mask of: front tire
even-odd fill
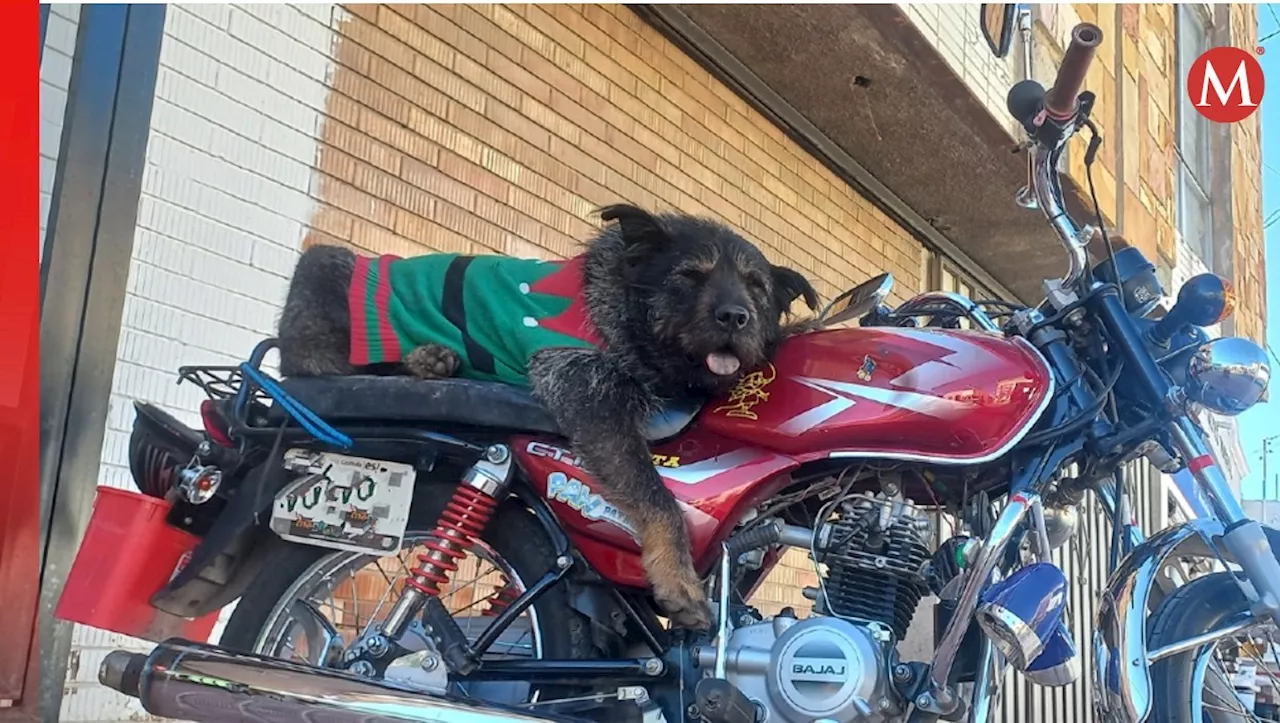
[[[1153,706],[1149,720],[1165,723],[1223,723],[1227,721],[1250,721],[1258,718],[1225,712],[1235,701],[1224,701],[1222,697],[1233,693],[1228,680],[1224,691],[1221,679],[1206,668],[1206,659],[1223,640],[1159,660],[1151,666]],[[1223,572],[1200,577],[1175,590],[1159,607],[1148,623],[1148,650],[1214,630],[1250,610],[1249,602],[1234,580],[1233,573]]]

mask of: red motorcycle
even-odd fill
[[[1252,404],[1266,387],[1265,358],[1241,340],[1208,341],[1199,327],[1230,313],[1225,288],[1216,276],[1197,277],[1161,322],[1145,318],[1161,292],[1151,265],[1129,248],[1088,269],[1053,169],[1066,140],[1088,121],[1089,96],[1077,93],[1100,33],[1081,25],[1054,89],[1016,87],[1010,103],[1033,132],[1033,192],[1071,250],[1072,269],[1039,308],[930,292],[892,310],[883,305],[893,280],[885,273],[840,296],[823,313],[824,329],[787,340],[769,365],[751,372],[726,397],[671,406],[650,424],[654,465],[685,511],[695,560],[717,609],[715,630],[703,633],[666,626],[650,596],[632,526],[599,492],[547,414],[522,388],[457,379],[427,382],[395,377],[273,379],[261,369],[270,341],[239,367],[187,367],[179,375],[207,391],[202,430],[191,430],[150,404],[138,404],[130,458],[138,488],[158,502],[163,529],[198,538],[198,544],[157,546],[149,582],[128,593],[123,575],[93,588],[80,570],[118,566],[119,549],[86,542],[71,578],[77,597],[132,599],[102,625],[162,642],[149,656],[115,653],[102,665],[102,682],[141,699],[151,713],[184,720],[317,721],[791,721],[986,720],[1006,664],[1044,686],[1071,683],[1079,673],[1079,656],[1061,617],[1067,580],[1047,556],[1070,538],[1083,494],[1096,491],[1126,530],[1120,465],[1143,454],[1175,470],[1189,464],[1220,520],[1234,516],[1197,427],[1165,400],[1176,387],[1214,409]],[[817,573],[807,618],[788,608],[769,619],[746,602],[790,546],[808,551]],[[1099,704],[1120,712],[1152,685],[1187,686],[1167,666],[1195,649],[1166,639],[1165,660],[1100,676]],[[900,660],[897,651],[923,595],[938,594],[938,652],[930,662]],[[1126,612],[1112,610],[1099,634],[1100,671],[1129,643]],[[954,513],[965,529],[934,550],[930,510]],[[238,600],[217,647],[178,639],[206,633],[219,608]],[[1121,586],[1152,556],[1136,534]],[[1242,545],[1237,560],[1269,575],[1277,562],[1247,558]],[[1250,523],[1233,527],[1228,536],[1262,533]]]

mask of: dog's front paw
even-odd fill
[[[404,359],[403,364],[410,373],[422,379],[442,379],[452,377],[457,371],[460,365],[460,358],[454,350],[440,345],[432,344],[426,344],[413,349]]]
[[[708,602],[703,587],[690,570],[688,574],[675,575],[654,585],[655,598],[670,620],[678,627],[697,630],[708,630],[711,625],[711,617]]]

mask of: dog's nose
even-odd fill
[[[750,321],[750,312],[743,306],[731,304],[727,304],[721,306],[716,309],[715,314],[717,322],[723,327],[730,330],[739,330],[745,327]]]

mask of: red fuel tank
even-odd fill
[[[828,330],[794,337],[784,342],[771,364],[748,375],[726,396],[706,405],[696,426],[703,430],[796,457],[839,456],[925,461],[937,463],[977,463],[997,458],[1015,444],[1035,423],[1053,395],[1054,375],[1041,354],[1025,340],[976,331],[931,329],[853,328]]]

